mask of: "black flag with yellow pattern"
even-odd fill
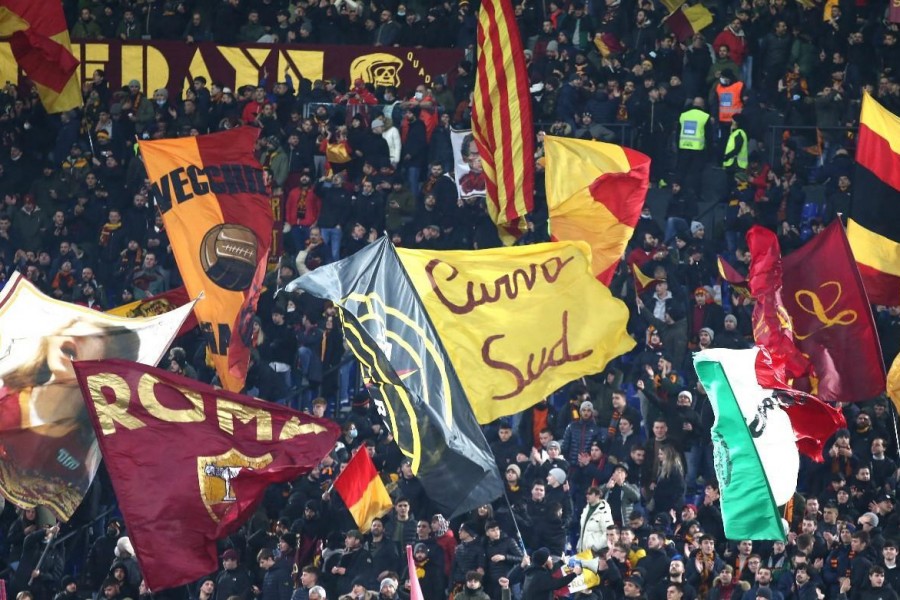
[[[333,301],[339,308],[346,338],[351,349],[360,362],[369,391],[383,419],[425,490],[440,512],[457,515],[491,502],[502,494],[502,481],[490,448],[480,428],[454,369],[393,247],[385,236],[378,241],[341,262],[320,267],[291,284],[313,295]]]

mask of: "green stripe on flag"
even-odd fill
[[[696,362],[695,369],[709,397],[715,416],[712,433],[715,468],[720,487],[722,516],[726,538],[733,540],[784,540],[785,536],[778,507],[774,499],[763,465],[739,404],[721,362],[700,359]]]

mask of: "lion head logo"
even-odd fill
[[[374,53],[359,57],[352,62],[350,69],[350,80],[362,79],[365,83],[370,83],[378,87],[399,87],[401,82],[399,74],[403,64],[403,60],[393,55],[385,53]]]

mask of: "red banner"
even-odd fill
[[[217,569],[216,540],[238,529],[255,511],[268,485],[293,480],[312,470],[333,447],[340,431],[335,424],[275,404],[231,393],[158,369],[120,360],[74,362],[75,369],[97,437],[145,580],[154,592],[188,583]]]
[[[870,307],[841,222],[837,218],[831,225],[801,248],[784,259],[783,301],[793,323],[794,343],[811,361],[816,376],[811,391],[823,400],[847,402],[864,401],[876,397],[885,390],[885,376],[881,351]]]
[[[889,16],[888,20],[892,23],[900,23],[900,0],[891,0],[890,5]]]
[[[225,46],[212,43],[187,44],[179,41],[162,41],[134,42],[105,41],[72,44],[72,53],[81,60],[80,73],[82,81],[89,81],[95,69],[104,69],[111,88],[116,90],[136,78],[146,91],[164,87],[179,97],[195,77],[203,75],[209,83],[216,82],[235,89],[243,85],[256,85],[265,70],[270,74],[269,85],[284,78],[285,73],[290,74],[296,84],[301,76],[310,80],[329,78],[351,82],[357,78],[379,86],[395,86],[405,94],[420,84],[430,84],[437,76],[450,73],[455,76],[457,66],[465,56],[459,49],[432,49],[331,45],[245,45]],[[0,60],[0,78],[12,81],[25,79],[13,65]],[[0,56],[5,56],[5,43],[0,43]]]

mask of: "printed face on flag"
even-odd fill
[[[59,518],[67,519],[77,507],[95,474],[101,457],[73,369],[73,362],[116,357],[138,362],[157,362],[193,304],[166,317],[129,320],[46,298],[27,282],[17,276],[5,288],[0,299],[0,374],[3,386],[0,392],[0,440],[5,450],[0,465],[0,492],[18,505],[46,504]]]
[[[453,148],[455,181],[461,198],[467,199],[486,195],[486,180],[481,156],[473,134],[469,131],[451,131],[451,143]]]

